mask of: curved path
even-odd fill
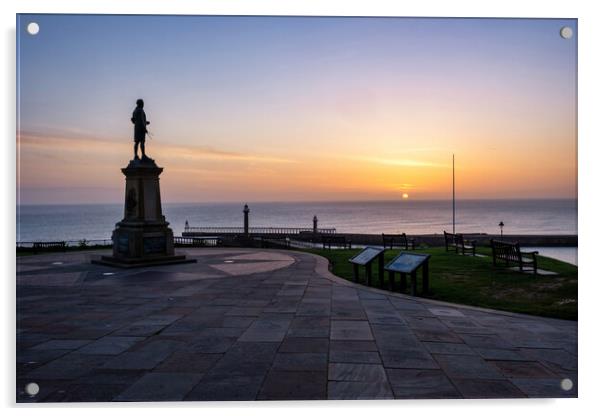
[[[122,401],[374,399],[569,397],[577,396],[577,323],[534,317],[428,301],[356,285],[330,274],[324,258],[293,251],[209,248],[181,250],[198,259],[198,263],[127,270],[89,264],[90,257],[102,252],[52,254],[17,258],[17,401]],[[34,382],[41,387],[34,398],[24,393],[25,385]]]

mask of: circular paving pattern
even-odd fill
[[[295,259],[289,255],[278,252],[255,250],[251,252],[243,250],[206,249],[201,250],[180,250],[191,258],[197,259],[197,263],[127,269],[121,269],[108,266],[90,264],[91,258],[99,256],[101,252],[87,253],[61,253],[21,257],[17,264],[17,284],[24,286],[68,286],[82,284],[107,285],[114,284],[118,282],[189,281],[264,273],[287,267],[294,263]]]

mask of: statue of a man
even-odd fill
[[[141,99],[136,100],[136,107],[133,112],[131,120],[134,125],[134,142],[135,140],[134,153],[135,159],[140,159],[138,156],[138,146],[140,145],[142,160],[148,159],[145,153],[145,139],[147,131],[146,126],[150,124],[150,122],[146,120],[146,115],[143,109],[144,105],[144,101]]]

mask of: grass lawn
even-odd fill
[[[477,251],[487,257],[460,256],[452,252],[446,253],[444,248],[419,249],[414,252],[430,254],[430,293],[424,297],[443,301],[528,314],[573,320],[577,320],[577,266],[546,257],[538,257],[538,268],[559,273],[549,276],[528,274],[510,270],[502,266],[493,267],[489,248],[483,248]],[[332,271],[335,275],[353,281],[353,271],[348,259],[360,251],[359,249],[343,250],[331,250],[313,249],[307,251],[323,256],[330,261]],[[399,250],[386,250],[385,255],[385,264],[398,254]],[[378,285],[377,267],[373,265],[372,285]],[[421,291],[421,270],[418,270],[418,290]],[[389,288],[388,275],[385,272],[385,287]],[[360,267],[360,283],[364,277],[364,270]],[[395,286],[399,289],[399,274]]]

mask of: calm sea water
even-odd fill
[[[317,215],[320,227],[334,227],[340,232],[375,233],[396,233],[405,232],[411,234],[441,233],[452,228],[452,210],[450,201],[426,201],[408,200],[402,201],[346,202],[308,202],[250,203],[250,226],[312,227],[312,216]],[[464,200],[456,202],[456,232],[499,233],[499,221],[505,222],[504,234],[577,234],[577,200]],[[119,204],[101,205],[33,205],[17,207],[17,240],[21,242],[93,239],[109,239],[115,225],[123,216],[123,206]],[[243,226],[243,203],[215,203],[173,204],[167,203],[163,205],[164,214],[170,223],[175,235],[181,235],[186,220],[193,226]]]
[[[529,247],[527,251],[538,251],[540,255],[560,260],[574,265],[578,265],[578,251],[577,247]]]

